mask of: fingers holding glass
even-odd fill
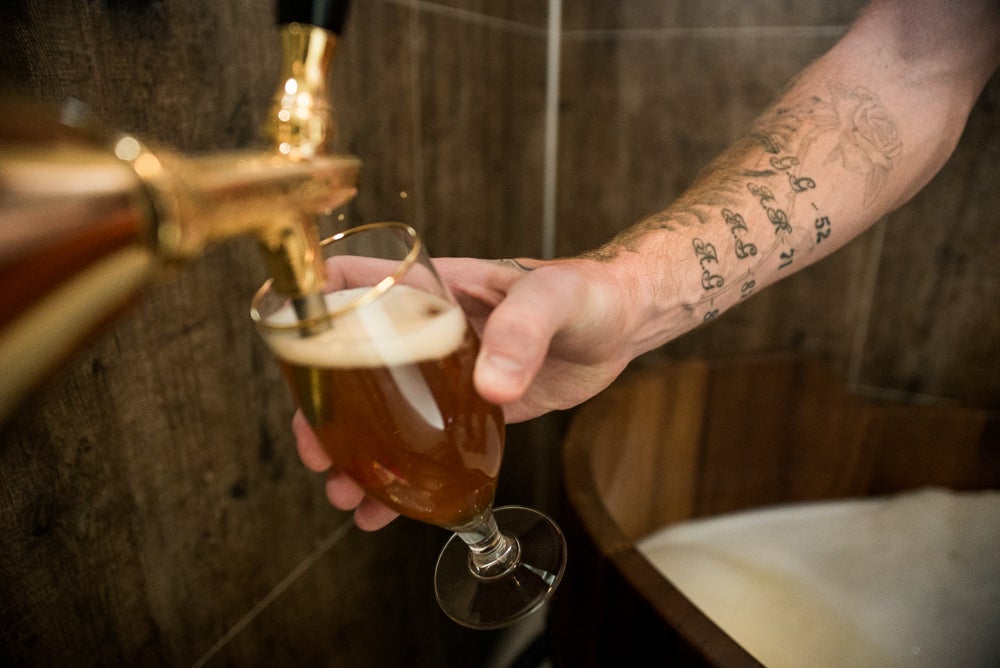
[[[436,571],[437,595],[443,609],[456,621],[477,628],[494,628],[512,623],[538,608],[559,583],[566,556],[560,531],[547,519],[523,508],[494,516],[492,506],[503,452],[504,422],[501,408],[482,399],[471,381],[480,343],[476,333],[434,269],[414,229],[397,223],[365,225],[336,235],[323,246],[329,252],[325,317],[298,320],[287,299],[266,285],[256,296],[252,313],[281,366],[301,412],[293,423],[301,459],[313,471],[331,467],[326,492],[333,506],[355,510],[355,520],[360,529],[380,529],[398,514],[457,531]],[[552,526],[552,531],[541,531],[539,521]]]
[[[301,410],[298,410],[293,417],[292,427],[296,440],[297,449],[301,462],[310,470],[316,472],[326,471],[332,464],[332,460],[322,446]]]

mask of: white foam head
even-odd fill
[[[348,368],[399,365],[443,358],[458,348],[463,339],[467,325],[461,309],[439,297],[404,285],[396,285],[374,302],[333,317],[331,329],[303,338],[293,329],[281,331],[265,328],[265,337],[275,355],[291,363],[307,366],[334,368]],[[369,288],[357,288],[326,294],[327,309],[332,312],[364,293]],[[290,303],[267,318],[265,324],[275,326],[292,325],[297,321]]]

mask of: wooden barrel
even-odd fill
[[[637,550],[635,541],[661,528],[688,520],[790,503],[887,495],[928,486],[965,490],[1000,488],[1000,421],[987,410],[950,405],[920,405],[862,397],[848,391],[844,381],[818,361],[788,354],[737,359],[660,361],[636,368],[577,411],[562,449],[569,511],[563,521],[570,545],[570,569],[550,610],[550,631],[558,666],[644,665],[700,665],[743,666],[760,664],[693,604]]]

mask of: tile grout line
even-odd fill
[[[732,26],[686,27],[632,28],[606,29],[575,29],[563,31],[563,39],[570,41],[580,41],[606,39],[629,40],[641,40],[646,39],[655,40],[685,38],[722,39],[737,37],[806,37],[822,36],[837,37],[846,32],[847,25],[817,25],[815,26]]]
[[[526,34],[538,36],[544,36],[546,32],[545,28],[515,21],[487,15],[479,12],[453,7],[445,6],[425,0],[382,0],[388,4],[402,5],[429,14],[433,14],[480,25]]]
[[[204,665],[227,644],[235,637],[329,550],[355,525],[349,520],[345,520],[326,537],[308,556],[293,569],[267,594],[252,607],[250,611],[239,620],[208,650],[196,661],[192,664],[192,668],[199,668]]]
[[[412,150],[413,178],[413,189],[415,197],[413,226],[424,236],[430,233],[425,229],[426,217],[426,193],[424,187],[424,166],[422,146],[422,112],[420,64],[420,33],[419,7],[421,3],[416,0],[407,0],[412,10],[410,32],[411,62],[410,74],[412,95],[410,114],[413,136]]]
[[[541,252],[542,258],[549,259],[555,256],[556,232],[557,183],[560,84],[562,30],[562,0],[549,0],[549,11],[547,37],[545,115],[544,128],[543,183],[543,198]]]

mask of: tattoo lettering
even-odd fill
[[[793,156],[785,156],[780,158],[774,157],[770,158],[770,163],[776,170],[788,172],[788,182],[794,193],[801,193],[816,187],[816,182],[812,179],[808,177],[798,177],[789,171],[799,164],[799,160]]]
[[[747,228],[743,218],[740,214],[735,213],[728,209],[722,209],[722,215],[727,224],[730,228],[735,237],[741,232],[746,232]]]
[[[775,234],[786,233],[791,233],[792,231],[788,216],[785,211],[775,206],[771,206],[771,203],[777,204],[775,197],[772,191],[765,186],[749,183],[747,186],[752,195],[758,198],[761,206],[767,214],[768,218],[775,228]]]
[[[712,244],[708,244],[700,239],[696,238],[693,241],[693,245],[695,252],[699,259],[699,262],[703,269],[707,263],[714,263],[718,264],[718,257],[714,247]]]
[[[769,220],[775,227],[775,234],[782,232],[792,233],[792,229],[787,215],[782,209],[773,209],[767,208],[767,212]]]
[[[717,269],[719,264],[717,254],[713,245],[705,242],[700,239],[696,238],[692,241],[695,252],[703,271],[701,280],[702,286],[705,290],[709,290],[722,287],[725,283],[724,279],[721,275],[713,273],[713,269]]]
[[[746,243],[739,239],[736,239],[736,256],[741,259],[745,259],[757,255],[757,248],[754,244]]]
[[[786,171],[799,164],[798,159],[792,156],[786,156],[782,158],[772,157],[770,160],[770,164],[776,169],[782,171]]]
[[[757,254],[757,249],[755,245],[751,243],[747,243],[742,240],[741,235],[749,231],[742,216],[727,209],[722,209],[722,216],[729,227],[734,239],[736,247],[736,256],[740,259],[746,259]]]
[[[833,136],[833,146],[825,158],[826,164],[838,161],[843,169],[861,176],[864,181],[864,205],[871,205],[886,185],[890,173],[902,153],[903,148],[896,120],[875,93],[863,87],[852,87],[836,82],[829,82],[829,99],[824,99],[814,96],[792,107],[778,109],[757,123],[751,137],[763,146],[765,151],[776,156],[783,150],[793,153],[795,157],[770,158],[770,164],[777,169],[790,169],[792,160],[800,164],[816,140],[824,136]]]
[[[607,261],[625,252],[639,252],[646,234],[679,235],[685,245],[691,242],[699,265],[690,269],[689,281],[700,281],[703,289],[699,297],[684,306],[693,318],[707,321],[715,318],[731,304],[755,294],[757,285],[769,283],[775,269],[793,271],[809,259],[809,254],[832,237],[831,209],[823,207],[823,198],[838,195],[825,187],[837,183],[843,193],[853,190],[866,206],[873,206],[886,191],[892,169],[899,164],[903,148],[896,121],[876,95],[865,88],[830,82],[823,94],[796,98],[794,103],[773,108],[756,122],[749,133],[705,168],[686,191],[668,209],[648,217],[618,235],[606,245],[585,255]],[[722,221],[732,236],[732,251],[723,237]],[[760,214],[765,214],[775,234],[769,234]],[[718,249],[705,239],[721,244]]]
[[[772,191],[765,186],[758,185],[750,183],[746,186],[752,195],[760,200],[762,205],[763,205],[765,201],[769,200],[773,201],[775,199]]]
[[[815,188],[816,184],[814,180],[808,177],[798,178],[791,174],[789,174],[789,183],[795,193],[799,193]]]
[[[725,282],[724,278],[720,275],[716,274],[711,274],[708,270],[704,270],[702,277],[702,287],[706,290],[710,290],[714,288],[719,288],[723,286]]]

